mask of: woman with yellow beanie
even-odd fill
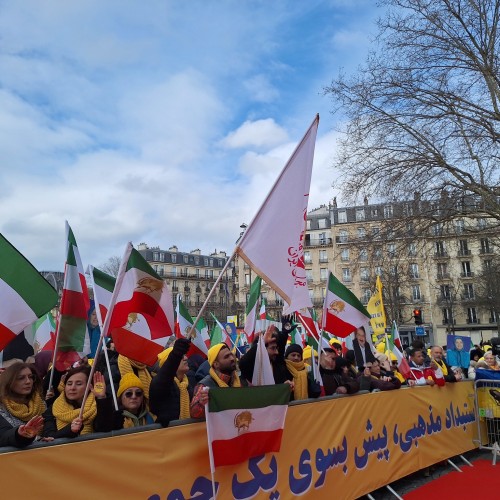
[[[151,410],[157,417],[157,421],[164,427],[168,426],[171,420],[190,418],[190,403],[193,393],[193,388],[190,384],[187,375],[189,368],[186,355],[191,345],[190,340],[183,338],[178,338],[172,346],[158,355],[158,360],[160,368],[157,374],[152,380],[150,388],[150,398]]]
[[[134,373],[129,372],[121,378],[117,394],[119,409],[115,411],[111,397],[99,398],[96,399],[98,413],[94,422],[94,430],[97,432],[104,432],[152,424],[154,423],[154,418],[148,410],[148,402],[144,392],[144,387],[142,382]],[[104,382],[100,388],[105,394],[106,390]]]
[[[60,438],[74,438],[82,434],[89,434],[93,432],[93,423],[97,414],[96,397],[101,398],[105,398],[105,389],[103,381],[103,375],[99,372],[95,372],[94,377],[94,388],[92,388],[86,399],[82,416],[80,419],[80,411],[84,398],[87,384],[90,373],[90,367],[87,365],[70,369],[64,379],[64,391],[57,397],[52,406],[48,408],[44,414],[45,423],[43,435],[47,437]]]

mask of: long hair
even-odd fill
[[[19,399],[19,395],[18,395],[12,391],[12,386],[21,371],[27,368],[30,370],[33,376],[33,387],[29,396],[30,398],[37,392],[41,394],[42,382],[34,365],[32,364],[21,362],[17,362],[6,369],[0,376],[0,401],[7,399],[12,399],[14,400]]]

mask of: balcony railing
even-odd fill
[[[471,250],[465,249],[461,250],[459,250],[457,255],[459,256],[457,257],[463,257],[472,255],[471,254]]]
[[[306,240],[305,245],[307,247],[328,246],[332,244],[332,238],[324,238],[322,239]]]
[[[465,272],[461,273],[461,277],[464,278],[472,278],[474,277],[474,273],[469,271],[470,272]]]
[[[478,318],[467,318],[466,320],[467,324],[480,324],[480,319]]]
[[[440,280],[445,279],[449,279],[450,277],[450,273],[446,272],[438,272],[437,275],[437,279]]]
[[[436,251],[434,255],[435,258],[449,258],[449,254],[445,251]]]

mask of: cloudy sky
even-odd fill
[[[320,117],[309,209],[328,202],[335,194],[332,189],[336,117],[331,114],[332,102],[322,91],[341,70],[351,72],[366,56],[379,12],[373,0],[271,0],[150,0],[143,2],[128,0],[0,0],[0,232],[40,270],[63,270],[65,257],[64,222],[68,219],[77,239],[83,263],[98,266],[114,255],[121,256],[127,241],[166,248],[176,244],[182,252],[200,248],[204,254],[223,249],[231,254],[242,223],[250,221],[317,112]]]

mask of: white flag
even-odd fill
[[[303,250],[306,226],[307,209],[316,137],[319,120],[318,114],[310,127],[285,166],[259,211],[245,232],[235,250],[246,263],[276,291],[283,297],[287,304],[284,308],[284,315],[306,307],[312,307],[307,285]]]

